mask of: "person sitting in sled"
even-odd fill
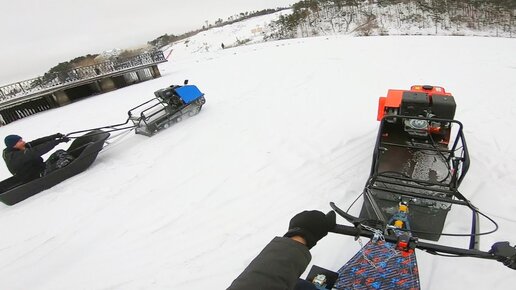
[[[45,175],[56,169],[61,168],[69,164],[74,159],[65,151],[60,149],[55,152],[44,162],[41,156],[47,153],[60,143],[71,140],[60,133],[49,136],[37,139],[27,143],[18,135],[7,135],[4,140],[6,147],[3,151],[3,158],[9,171],[21,181],[27,182]]]
[[[316,289],[314,285],[307,281],[299,279],[300,275],[304,272],[311,259],[311,255],[309,251],[318,241],[327,235],[329,231],[335,227],[336,221],[336,216],[334,210],[326,214],[315,210],[313,211],[304,211],[298,214],[291,219],[288,232],[282,237],[275,237],[235,280],[232,283],[227,290],[255,290],[266,289],[271,290],[288,289],[301,290]]]

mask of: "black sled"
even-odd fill
[[[67,152],[75,158],[68,166],[56,170],[40,178],[31,181],[27,183],[20,182],[15,176],[11,177],[0,182],[0,201],[10,206],[22,201],[67,179],[87,169],[95,160],[99,152],[102,150],[104,143],[111,134],[98,130],[94,130],[74,140],[68,149]]]

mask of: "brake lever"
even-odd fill
[[[334,202],[330,202],[330,205],[333,210],[338,214],[356,227],[357,227],[365,221],[367,219],[362,218],[358,218],[351,215],[347,213],[338,207]]]
[[[386,226],[384,222],[379,220],[374,220],[363,218],[356,217],[349,214],[338,207],[334,202],[330,202],[330,205],[333,210],[342,217],[352,224],[355,228],[359,229],[367,225],[367,226],[384,231]]]

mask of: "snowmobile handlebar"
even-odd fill
[[[424,242],[419,241],[417,237],[412,237],[407,234],[396,235],[393,233],[385,234],[385,229],[375,231],[369,227],[363,225],[364,219],[355,217],[343,211],[333,203],[330,203],[331,207],[340,215],[355,226],[350,226],[338,224],[328,232],[344,235],[351,236],[356,238],[361,237],[369,238],[374,240],[378,238],[378,233],[381,232],[381,240],[390,243],[395,244],[400,251],[411,251],[415,249],[423,250],[431,254],[449,256],[454,257],[469,257],[494,260],[500,261],[506,266],[512,269],[516,270],[516,247],[510,245],[509,242],[498,242],[494,244],[489,252],[471,249],[460,248]]]
[[[418,239],[411,237],[402,249],[421,249],[434,254],[439,253],[486,259],[496,259],[503,258],[497,256],[493,253],[470,249],[466,249],[446,246],[418,241]],[[373,239],[375,235],[374,233],[368,230],[362,229],[359,227],[355,227],[338,224],[329,232],[356,237],[365,237]],[[393,235],[384,235],[383,237],[386,242],[400,245],[400,242],[406,242],[407,240],[401,239],[397,236]]]

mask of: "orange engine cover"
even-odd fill
[[[452,97],[452,93],[447,93],[444,88],[438,86],[420,85],[414,85],[408,90],[400,90],[392,89],[388,90],[387,96],[379,98],[377,118],[378,121],[381,121],[385,114],[390,111],[394,113],[398,113],[402,101],[403,93],[406,92],[413,92],[426,93],[431,98],[433,94],[444,96],[448,96]]]

